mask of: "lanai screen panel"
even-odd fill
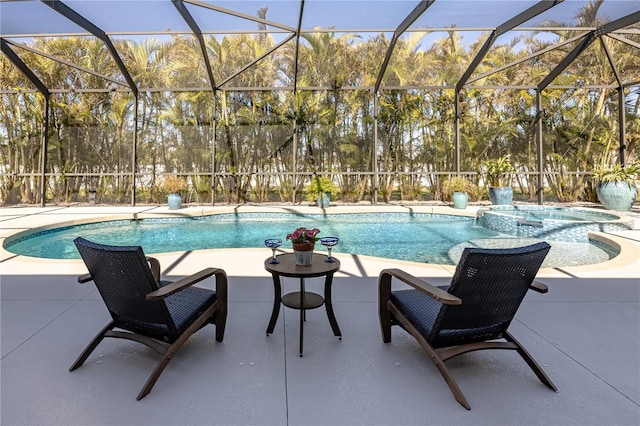
[[[291,199],[291,191],[294,185],[293,172],[293,154],[295,145],[293,139],[293,93],[289,90],[231,90],[219,91],[217,98],[217,121],[215,144],[215,166],[216,179],[214,183],[215,200],[227,202],[237,200],[261,202],[274,201],[287,201]]]
[[[294,1],[202,1],[194,0],[174,3],[168,0],[130,1],[86,1],[70,0],[63,3],[113,40],[124,61],[131,54],[123,46],[124,42],[149,43],[158,39],[166,51],[176,54],[171,42],[188,46],[193,52],[191,60],[200,62],[197,67],[206,69],[203,56],[193,28],[180,12],[180,8],[187,11],[205,38],[211,69],[227,68],[216,75],[215,84],[234,75],[244,67],[253,68],[254,73],[262,72],[260,64],[251,65],[265,50],[261,49],[245,58],[248,62],[231,63],[221,52],[215,52],[223,38],[236,34],[255,42],[259,35],[274,45],[283,43],[297,31],[301,12],[301,47],[318,48],[310,44],[327,32],[334,37],[347,37],[356,42],[367,44],[378,38],[389,40],[393,32],[417,5],[418,1],[324,1],[320,0]],[[427,53],[443,49],[443,40],[450,35],[447,31],[455,31],[459,38],[459,45],[451,48],[466,52],[464,59],[456,57],[457,50],[450,51],[454,60],[460,60],[459,70],[466,70],[488,33],[534,5],[538,1],[464,0],[435,0],[400,38],[401,44],[417,53]],[[556,42],[561,28],[579,27],[578,32],[592,29],[599,23],[586,21],[584,12],[593,2],[576,0],[565,0],[498,38],[480,65],[473,70],[471,81],[494,69],[496,57],[502,63],[512,57],[532,53],[533,45]],[[51,36],[90,35],[88,29],[67,19],[42,2],[34,1],[0,2],[2,38],[30,42],[34,36]],[[422,81],[414,75],[402,76],[403,49],[394,50],[390,63],[391,69],[385,71],[382,85],[413,85]],[[605,0],[599,8],[599,17],[614,20],[640,10],[640,2],[636,0]],[[295,43],[287,43],[270,54],[272,62],[290,61],[295,64],[296,54]],[[310,87],[317,87],[317,78],[307,76],[310,67],[301,62],[297,78],[310,80]],[[198,71],[198,78],[187,88],[192,89],[206,83],[210,88],[211,82],[209,76],[203,84],[203,71]],[[628,26],[629,39],[636,44],[638,24]],[[372,63],[353,72],[375,73],[380,70]],[[285,73],[279,81],[295,81],[294,76]],[[358,83],[367,86],[369,78],[359,77]],[[269,84],[269,79],[262,81],[253,77],[254,83]],[[555,25],[554,29],[539,31],[539,27]],[[168,81],[170,87],[178,88],[175,79]],[[139,88],[144,88],[143,82],[134,81]],[[423,86],[434,85],[429,81],[423,81]],[[126,65],[135,67],[129,58]],[[624,36],[623,32],[617,32],[615,36]]]
[[[640,10],[638,0],[604,0],[594,21],[588,9],[599,3],[574,0],[562,1],[497,38],[487,51],[478,55],[487,37],[502,24],[540,3],[536,1],[355,1],[168,1],[71,1],[62,2],[83,19],[76,23],[39,1],[0,2],[0,36],[52,94],[50,127],[61,130],[50,139],[47,173],[70,176],[90,170],[75,168],[72,143],[83,143],[119,158],[102,171],[133,170],[133,147],[144,150],[137,157],[139,193],[153,187],[153,179],[167,173],[210,175],[221,172],[230,191],[259,194],[258,176],[299,176],[279,183],[285,193],[311,173],[335,174],[344,192],[350,173],[379,174],[386,180],[364,185],[401,186],[401,197],[409,197],[419,185],[437,187],[433,177],[454,170],[455,150],[459,138],[462,172],[473,176],[484,157],[497,152],[519,156],[535,143],[530,131],[537,116],[544,117],[546,163],[552,167],[548,175],[591,168],[589,162],[569,152],[603,152],[617,144],[617,86],[626,84],[622,97],[630,113],[638,110],[637,62],[640,33],[637,21],[596,40],[542,90],[543,111],[536,114],[536,87],[582,42],[581,37],[604,24]],[[25,91],[36,92],[36,87],[2,54],[4,70],[1,90],[27,110]],[[426,10],[402,32],[397,31],[420,6]],[[636,132],[630,122],[627,146],[633,150]],[[526,159],[518,159],[518,166],[533,174]],[[36,135],[27,152],[37,152],[39,139]],[[180,153],[193,152],[199,160],[191,161]],[[244,173],[246,186],[232,180]],[[6,146],[25,148],[12,139]],[[457,90],[460,112],[455,110]],[[116,54],[108,48],[112,41]]]

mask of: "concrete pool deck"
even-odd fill
[[[211,265],[224,268],[229,276],[229,313],[224,343],[215,343],[213,326],[197,332],[171,362],[150,394],[139,403],[134,399],[154,365],[157,355],[142,345],[110,338],[102,343],[82,367],[70,374],[68,367],[109,318],[93,284],[76,285],[76,276],[85,272],[83,262],[25,258],[2,250],[0,262],[1,367],[0,371],[1,425],[174,424],[300,425],[538,424],[627,425],[640,424],[640,213],[637,206],[631,213],[636,219],[636,229],[600,235],[623,247],[622,255],[598,265],[542,269],[537,278],[551,288],[548,294],[529,293],[510,328],[543,367],[560,391],[547,390],[515,353],[496,351],[470,353],[448,363],[472,407],[470,412],[458,405],[443,380],[416,342],[400,329],[394,327],[392,344],[382,344],[377,317],[377,276],[383,268],[398,267],[439,284],[446,284],[455,267],[450,265],[425,265],[337,253],[343,265],[334,280],[333,305],[344,339],[334,338],[323,308],[306,312],[304,358],[298,357],[298,314],[284,307],[273,335],[266,337],[265,332],[273,301],[272,277],[262,268],[269,249],[204,250],[153,255],[160,260],[165,277],[175,279]],[[164,207],[55,206],[0,208],[0,240],[26,229],[110,218],[206,214],[213,211],[293,211],[321,213],[317,207],[283,206],[192,206],[173,212]],[[414,211],[458,213],[446,206],[332,206],[329,211]],[[307,288],[321,293],[321,281],[308,280]],[[296,280],[284,280],[284,292],[297,289]]]

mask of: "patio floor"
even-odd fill
[[[157,255],[167,278],[174,279],[211,265],[224,268],[229,276],[229,312],[224,342],[217,344],[213,325],[200,330],[182,347],[146,398],[137,402],[135,398],[157,360],[157,354],[142,345],[115,339],[105,339],[81,368],[69,373],[68,367],[95,335],[110,319],[93,284],[77,285],[76,276],[86,271],[81,261],[61,261],[26,258],[2,250],[0,262],[1,334],[1,425],[422,425],[519,424],[564,425],[639,425],[640,417],[640,226],[612,237],[623,245],[623,256],[598,265],[541,270],[538,279],[550,286],[547,294],[529,292],[510,329],[536,359],[558,387],[558,393],[547,389],[514,351],[490,351],[471,353],[447,362],[472,408],[469,412],[456,402],[444,381],[413,338],[396,326],[391,344],[382,344],[377,315],[377,276],[384,267],[399,267],[440,285],[447,283],[454,266],[417,264],[336,253],[343,265],[334,278],[333,307],[344,338],[334,338],[324,308],[306,312],[304,357],[298,357],[299,312],[282,307],[274,334],[265,336],[273,301],[273,281],[262,265],[269,253],[267,249],[208,250]],[[163,207],[61,207],[0,207],[0,242],[13,233],[48,224],[115,216],[170,213]],[[322,293],[322,279],[307,279],[307,290]],[[296,290],[298,281],[284,278],[284,292]],[[198,213],[202,207],[187,207],[179,214]],[[640,220],[638,206],[631,214]]]

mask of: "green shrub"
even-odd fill
[[[325,176],[316,176],[312,178],[310,183],[306,186],[305,191],[307,201],[312,202],[316,201],[320,193],[328,193],[333,200],[338,194],[338,188],[329,177]]]

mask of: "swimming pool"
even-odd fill
[[[326,215],[318,214],[251,213],[226,213],[213,215],[184,218],[155,218],[140,220],[119,220],[69,226],[42,231],[18,234],[6,240],[4,246],[7,251],[26,256],[59,259],[79,259],[73,240],[77,235],[100,243],[119,245],[141,245],[147,254],[178,251],[231,248],[265,248],[264,240],[268,238],[280,238],[285,241],[282,248],[292,248],[284,237],[299,226],[316,227],[321,230],[320,236],[334,235],[340,237],[340,244],[333,249],[336,254],[344,253],[436,264],[456,264],[462,247],[470,245],[488,247],[506,245],[522,245],[535,241],[502,234],[478,225],[473,218],[440,214],[416,213],[351,213]],[[553,248],[544,266],[551,267],[598,263],[613,258],[617,253],[607,246],[599,243],[550,242]],[[317,244],[316,250],[325,250]]]

